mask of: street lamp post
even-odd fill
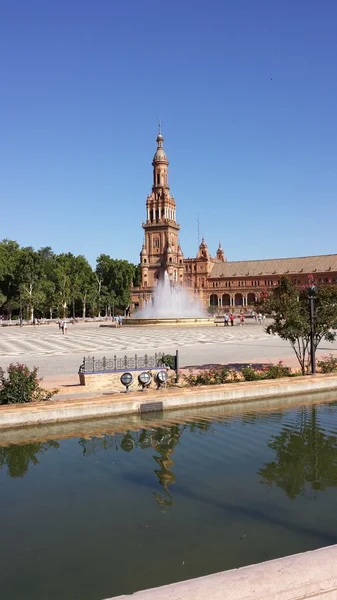
[[[310,344],[311,366],[311,373],[314,374],[316,373],[315,346],[314,345],[315,326],[314,319],[314,304],[316,292],[315,286],[309,287],[309,297],[308,295],[310,306]]]

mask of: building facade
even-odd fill
[[[250,310],[259,296],[278,284],[281,276],[286,276],[298,285],[305,284],[308,280],[308,276],[312,275],[316,283],[337,283],[337,254],[294,258],[236,261],[227,261],[220,243],[214,257],[211,255],[203,237],[195,258],[184,258],[179,241],[180,226],[177,220],[175,200],[170,190],[168,174],[169,163],[163,145],[164,139],[160,130],[157,137],[157,148],[152,161],[153,171],[153,179],[152,190],[146,201],[146,220],[142,225],[144,232],[144,241],[140,255],[141,277],[141,287],[132,289],[133,310],[149,302],[155,287],[166,271],[172,285],[183,285],[194,295],[200,298],[204,306],[212,312],[220,313],[237,310]]]

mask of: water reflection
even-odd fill
[[[161,428],[153,432],[152,441],[152,446],[160,456],[152,456],[160,468],[154,470],[154,471],[158,478],[160,484],[166,492],[166,497],[156,493],[153,494],[155,499],[160,506],[165,507],[173,506],[173,497],[170,491],[170,485],[175,483],[176,479],[173,470],[174,462],[172,458],[175,446],[179,443],[181,432],[179,426],[173,426],[168,429],[163,429]]]
[[[51,448],[58,449],[60,446],[58,442],[54,441],[50,441],[48,442],[38,442],[29,444],[4,447],[0,447],[0,469],[6,468],[8,476],[13,478],[22,477],[26,475],[31,464],[35,465],[39,464],[38,455],[43,454]]]
[[[327,405],[319,405],[301,406],[289,411],[266,413],[247,413],[238,418],[206,419],[192,420],[187,423],[174,423],[160,426],[160,420],[139,430],[79,439],[83,455],[87,457],[94,453],[109,450],[130,453],[135,449],[153,451],[153,472],[163,491],[153,493],[154,500],[162,507],[173,507],[174,501],[171,488],[176,482],[174,454],[185,432],[207,434],[217,421],[223,427],[235,428],[231,437],[233,444],[240,444],[239,450],[244,448],[242,441],[235,432],[236,428],[251,426],[251,430],[247,431],[247,441],[257,435],[260,427],[269,432],[269,448],[275,452],[271,461],[265,463],[256,471],[261,483],[279,487],[292,500],[300,494],[309,494],[324,490],[330,487],[337,487],[337,459],[336,408],[335,403]],[[0,470],[5,469],[9,477],[22,477],[27,474],[30,466],[39,464],[39,457],[52,448],[57,450],[61,445],[54,441],[0,447]],[[227,439],[224,430],[222,436],[215,441],[215,446],[219,443],[219,439]],[[213,444],[208,437],[208,444]]]
[[[93,453],[114,448],[116,451],[120,449],[128,453],[137,448],[143,450],[151,448],[155,450],[157,454],[152,456],[159,468],[155,468],[154,472],[160,484],[165,492],[164,496],[153,491],[153,495],[157,503],[162,507],[173,507],[174,501],[170,486],[176,482],[176,478],[173,471],[174,463],[173,456],[175,448],[179,443],[181,437],[185,430],[192,432],[207,432],[212,426],[212,421],[204,420],[199,420],[184,424],[175,424],[164,427],[157,427],[134,432],[128,431],[121,437],[120,435],[111,436],[95,437],[89,439],[81,438],[79,443],[83,449],[83,455],[88,456]]]
[[[304,406],[297,410],[296,418],[291,427],[283,426],[279,434],[272,436],[269,447],[275,451],[276,455],[273,461],[265,463],[258,473],[262,478],[262,482],[271,485],[275,484],[283,490],[290,499],[294,499],[300,494],[325,490],[327,487],[337,487],[337,436],[329,433],[320,426],[317,406],[308,407]]]

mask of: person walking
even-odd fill
[[[67,322],[68,321],[64,320],[62,326],[62,330],[63,334],[66,334],[67,332]]]
[[[240,318],[240,326],[243,325],[244,327],[245,323],[245,318],[244,313],[241,313]]]
[[[258,324],[260,324],[261,326],[262,322],[262,315],[259,311],[258,316]]]
[[[230,317],[231,326],[234,326],[234,318],[235,318],[233,313],[231,313],[229,319]]]
[[[229,318],[227,313],[225,313],[224,318],[224,326],[228,326]]]

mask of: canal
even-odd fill
[[[163,416],[109,420],[34,429],[0,435],[0,583],[1,597],[7,600],[66,600],[70,599],[95,600],[233,568],[337,543],[337,402],[309,403],[304,405],[259,410],[242,407],[242,412],[217,407],[168,413]]]

